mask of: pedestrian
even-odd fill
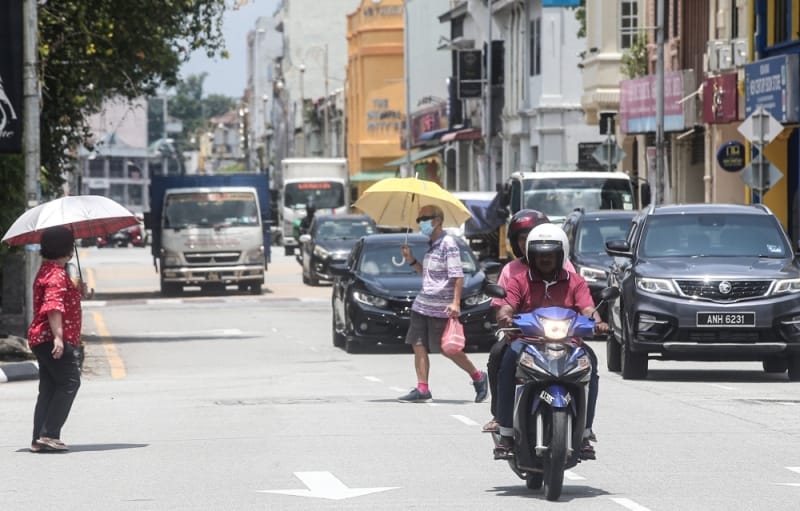
[[[69,450],[61,440],[61,430],[69,414],[81,382],[80,378],[81,354],[80,348],[82,315],[81,298],[88,295],[84,282],[73,283],[65,267],[74,254],[74,238],[71,230],[63,226],[47,228],[41,236],[41,254],[43,261],[33,283],[33,319],[28,331],[28,343],[37,359],[39,367],[39,390],[34,413],[33,435],[30,450],[34,452]]]
[[[401,253],[406,262],[423,276],[422,287],[412,305],[409,327],[405,342],[413,347],[415,367],[418,383],[409,393],[399,398],[400,402],[432,402],[432,396],[429,386],[430,353],[439,353],[442,335],[449,318],[459,318],[464,275],[459,247],[455,239],[443,230],[444,211],[433,205],[426,205],[420,209],[419,216],[416,220],[422,234],[430,238],[429,247],[422,261],[418,260],[407,245],[401,246]],[[470,375],[476,393],[475,402],[483,402],[488,396],[488,379],[486,373],[477,369],[462,350],[452,355],[444,354],[459,367]]]

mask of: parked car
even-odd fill
[[[325,214],[315,215],[310,225],[307,234],[299,235],[300,251],[298,259],[302,266],[302,274],[303,284],[318,285],[320,280],[334,280],[329,271],[330,265],[345,262],[352,248],[360,237],[375,233],[378,229],[374,222],[368,215],[354,214],[339,215]]]
[[[345,264],[332,266],[332,271],[337,277],[333,284],[332,299],[333,318],[332,333],[334,346],[343,347],[350,353],[356,351],[364,344],[403,344],[408,329],[411,306],[421,287],[422,276],[406,263],[400,253],[400,246],[407,243],[414,254],[421,255],[427,251],[429,239],[421,234],[376,234],[362,238],[357,242]],[[462,295],[461,321],[464,327],[467,344],[487,348],[494,343],[493,329],[494,313],[491,307],[491,298],[482,292],[487,279],[470,248],[459,238],[462,265],[465,274]]]
[[[766,372],[788,372],[789,380],[800,381],[800,268],[789,239],[776,217],[763,205],[694,204],[650,207],[637,215],[625,240],[611,240],[605,243],[608,254],[617,258],[610,268],[609,284],[621,288],[621,295],[610,306],[610,325],[614,339],[607,342],[607,362],[609,371],[621,371],[625,380],[647,377],[649,355],[678,360],[761,361]]]
[[[568,256],[577,271],[586,281],[590,288],[595,304],[599,304],[601,300],[600,293],[607,285],[608,267],[613,263],[613,258],[606,253],[605,242],[614,239],[624,239],[631,225],[636,212],[629,210],[603,210],[587,212],[579,208],[567,216],[562,226],[570,243],[570,252]],[[607,321],[607,307],[603,306],[599,311],[604,320]]]

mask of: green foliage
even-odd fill
[[[581,5],[574,8],[574,15],[576,19],[579,23],[580,27],[576,35],[579,38],[586,38],[586,17],[585,0],[581,0]]]
[[[41,184],[43,199],[58,195],[58,188],[63,182],[62,173],[72,171],[77,148],[88,141],[89,131],[86,121],[89,115],[98,111],[106,98],[122,97],[130,99],[154,95],[160,87],[177,85],[179,66],[188,59],[194,50],[204,49],[209,57],[227,57],[221,30],[227,0],[59,0],[46,2],[37,2],[39,22],[39,75],[42,99],[40,120]],[[5,232],[24,207],[24,164],[21,158],[0,156],[0,231]]]
[[[639,32],[635,37],[630,48],[625,51],[622,57],[622,73],[629,79],[647,75],[648,74],[647,51],[647,35],[643,32]]]
[[[203,73],[199,75],[190,75],[176,85],[175,94],[169,97],[168,106],[168,112],[170,116],[183,121],[183,131],[177,139],[178,143],[185,148],[197,148],[198,143],[191,144],[192,137],[197,135],[200,130],[205,127],[208,119],[225,113],[235,107],[236,103],[235,99],[227,96],[215,94],[203,98],[203,84],[207,74]]]

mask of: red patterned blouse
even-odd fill
[[[54,337],[49,325],[47,312],[52,311],[60,311],[62,315],[63,341],[79,347],[82,322],[81,299],[80,290],[73,284],[64,267],[52,261],[45,261],[41,266],[35,278],[33,289],[33,303],[34,317],[28,332],[28,342],[30,347],[40,344],[53,341]]]

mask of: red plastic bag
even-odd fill
[[[458,318],[450,318],[448,321],[443,333],[441,340],[441,349],[444,354],[451,355],[463,350],[465,346],[465,339],[463,327]]]

